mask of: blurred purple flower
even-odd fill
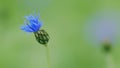
[[[115,22],[112,21],[114,20],[105,18],[103,20],[99,21],[100,22],[96,25],[95,30],[96,37],[101,41],[108,39],[110,40],[108,41],[113,41],[111,40],[115,37],[116,33],[116,26]]]
[[[90,40],[92,38],[93,41],[100,42],[104,42],[105,40],[109,40],[109,42],[113,43],[115,40],[119,31],[119,26],[118,28],[119,22],[119,18],[117,14],[116,13],[106,12],[102,12],[104,13],[99,13],[92,17],[92,18],[89,22],[89,26],[88,24],[86,30],[87,28],[87,32],[89,32],[88,38],[89,36]]]

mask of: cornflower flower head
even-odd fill
[[[22,26],[21,29],[26,32],[35,32],[39,31],[39,30],[42,26],[42,22],[39,21],[39,16],[33,16],[32,15],[24,17],[26,18],[25,25]],[[29,23],[28,24],[28,22],[29,22]]]
[[[46,45],[48,43],[49,39],[50,38],[48,34],[45,30],[41,29],[42,25],[42,23],[43,22],[39,21],[39,16],[36,16],[31,15],[24,17],[26,18],[25,25],[21,26],[21,30],[26,31],[24,32],[34,33],[36,40],[41,44]]]

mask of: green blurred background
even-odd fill
[[[24,21],[24,16],[36,13],[40,13],[40,19],[43,23],[44,24],[42,28],[46,30],[49,33],[50,37],[49,45],[50,51],[51,62],[52,68],[106,68],[106,62],[104,54],[101,51],[100,44],[96,42],[93,34],[93,37],[89,37],[89,32],[85,31],[86,26],[90,26],[88,25],[92,23],[87,21],[96,13],[100,13],[98,12],[108,9],[115,11],[115,14],[117,11],[119,16],[120,6],[120,0],[0,0],[0,68],[47,68],[46,56],[45,47],[37,42],[35,39],[34,34],[32,34],[26,33],[21,30],[20,31],[20,26],[23,25]],[[120,39],[120,35],[118,35],[117,38],[115,45],[113,48],[112,55],[117,68],[120,68],[120,45],[119,41]],[[92,39],[91,40],[91,41],[88,40]]]

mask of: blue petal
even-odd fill
[[[21,26],[21,30],[24,30],[26,32],[35,32],[27,26]]]
[[[27,32],[35,32],[39,30],[41,28],[42,24],[39,20],[39,16],[35,16],[29,15],[30,16],[26,16],[24,17],[28,20],[26,21],[30,23],[26,23],[25,21],[25,26],[22,27],[22,31],[23,30]]]
[[[31,15],[29,16],[24,17],[30,22],[32,21],[34,23],[38,23],[39,22],[39,18],[37,17],[35,17]]]
[[[37,29],[38,27],[39,29],[38,24],[37,24],[32,23],[28,24],[28,27],[32,29],[34,32],[39,31]]]
[[[39,30],[41,28],[43,24],[41,23],[43,22],[39,22],[39,26],[38,24]]]
[[[35,23],[32,21],[31,20],[29,26],[31,27],[36,31],[38,31],[42,25],[42,23],[41,22]]]
[[[35,24],[30,22],[29,24],[25,22],[25,24],[29,29],[33,30],[33,32],[39,31],[37,30],[36,29],[37,25],[33,25]]]

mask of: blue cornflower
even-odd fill
[[[39,16],[36,16],[31,15],[24,17],[28,20],[25,21],[25,25],[22,26],[21,29],[26,32],[35,32],[39,31],[42,25],[42,22],[39,21]],[[29,22],[29,23],[28,24],[28,22]]]
[[[42,25],[42,22],[39,21],[39,16],[33,16],[32,15],[24,17],[28,20],[25,21],[25,25],[22,26],[21,29],[26,32],[33,32],[37,41],[41,44],[42,44],[46,45],[48,42],[50,38],[48,34],[45,30],[41,29],[40,29]]]

